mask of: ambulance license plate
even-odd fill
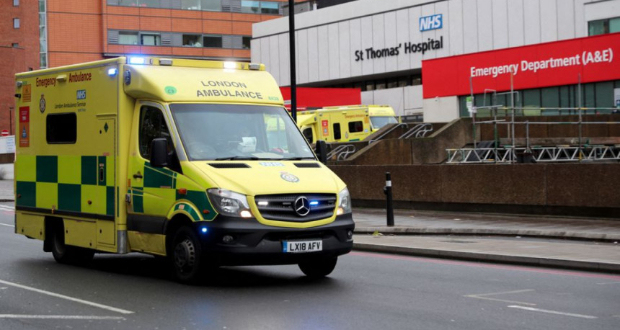
[[[322,240],[313,240],[311,241],[283,241],[283,253],[300,253],[313,252],[322,251]]]

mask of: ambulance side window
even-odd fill
[[[350,134],[351,133],[355,133],[364,131],[363,130],[363,122],[361,121],[357,121],[353,122],[349,122],[348,124]]]
[[[341,130],[340,125],[339,123],[335,123],[334,125],[333,123],[333,129],[334,139],[337,140],[341,139]]]
[[[49,114],[46,118],[46,140],[48,144],[75,144],[77,140],[77,118],[75,113],[62,113],[60,114]],[[20,132],[21,136],[25,138],[29,134],[24,126],[23,132]]]
[[[162,112],[158,109],[153,107],[143,106],[140,113],[139,151],[143,158],[149,160],[151,155],[151,143],[154,138],[167,138],[169,149],[173,148],[172,140]]]
[[[313,137],[312,128],[308,127],[303,130],[303,134],[307,141],[311,144],[313,143]]]

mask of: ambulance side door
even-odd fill
[[[170,125],[167,120],[161,105],[145,101],[139,108],[138,118],[134,119],[133,129],[137,130],[137,136],[133,135],[136,143],[132,143],[130,154],[128,175],[131,185],[129,189],[130,201],[128,211],[128,230],[151,234],[164,234],[164,229],[167,213],[176,201],[176,186],[177,178],[181,171],[179,163],[172,140]],[[157,168],[150,165],[151,147],[152,140],[156,138],[166,138],[171,161],[168,167]]]

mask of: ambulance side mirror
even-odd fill
[[[168,166],[168,161],[167,142],[166,138],[154,138],[151,143],[151,156],[150,162],[151,166],[156,167],[163,167]]]
[[[316,143],[315,147],[315,151],[318,158],[321,163],[326,164],[327,160],[327,146],[326,142],[322,140],[318,140]]]

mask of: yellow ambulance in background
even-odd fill
[[[181,282],[197,282],[215,267],[224,265],[297,264],[308,277],[322,277],[331,273],[339,256],[351,251],[354,225],[351,212],[351,199],[345,184],[329,169],[319,162],[285,109],[278,85],[262,65],[256,64],[142,57],[119,58],[16,74],[18,140],[15,167],[16,233],[43,241],[44,251],[51,252],[59,263],[79,263],[91,259],[95,252],[120,253],[139,252],[168,257]]]
[[[393,108],[387,105],[352,105],[350,106],[343,106],[325,107],[320,109],[301,111],[297,113],[297,125],[308,142],[312,144],[320,140],[330,143],[361,141],[384,126],[388,124],[398,123]]]

